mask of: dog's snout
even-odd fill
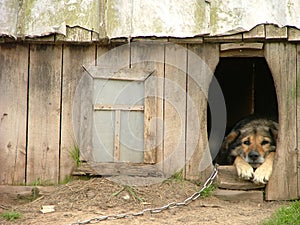
[[[248,155],[250,159],[254,161],[258,159],[259,157],[259,153],[257,151],[253,151],[253,149]]]

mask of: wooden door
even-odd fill
[[[78,86],[75,96],[73,121],[75,125],[75,134],[81,153],[81,159],[86,160],[93,168],[97,174],[106,175],[163,176],[156,165],[149,165],[148,155],[151,154],[155,159],[155,145],[150,143],[152,139],[151,133],[155,133],[155,126],[152,126],[155,111],[148,109],[153,107],[151,99],[156,96],[156,76],[154,68],[124,68],[117,71],[104,68],[100,66],[87,66],[81,81]]]

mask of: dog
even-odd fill
[[[268,181],[272,173],[273,162],[276,150],[276,144],[278,133],[278,123],[270,119],[262,118],[257,118],[253,115],[242,120],[236,124],[227,136],[226,136],[222,145],[222,151],[226,151],[234,161],[233,163],[236,168],[238,176],[243,179],[252,181],[257,184],[266,184]]]

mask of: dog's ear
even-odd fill
[[[273,126],[269,128],[269,131],[275,143],[277,142],[278,132],[278,127],[277,126]]]
[[[237,139],[240,134],[240,132],[235,130],[236,131],[231,131],[225,138],[222,144],[221,149],[222,151],[226,151],[228,150],[230,145]]]

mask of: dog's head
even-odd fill
[[[262,119],[257,119],[238,124],[228,135],[225,139],[222,146],[223,151],[229,151],[231,156],[235,157],[240,156],[248,163],[254,168],[256,168],[262,164],[265,160],[265,158],[270,152],[274,152],[276,149],[276,142],[278,131],[278,124],[274,121]]]

